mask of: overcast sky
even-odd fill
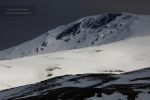
[[[1,17],[0,15],[0,50],[2,50],[19,44],[25,42],[38,36],[56,27],[64,24],[68,24],[71,22],[83,17],[91,15],[96,15],[108,12],[127,12],[131,13],[138,14],[150,15],[150,0],[0,0],[0,5],[35,5],[36,7],[36,16],[34,17]]]

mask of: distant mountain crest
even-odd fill
[[[135,23],[132,22],[137,21],[141,21],[137,19],[141,17],[140,16],[126,13],[107,13],[103,14],[94,16],[90,16],[82,18],[74,22],[67,25],[64,25],[49,31],[46,33],[30,41],[24,43],[20,45],[4,50],[0,52],[0,60],[11,59],[28,56],[37,55],[42,54],[55,52],[63,50],[68,50],[87,47],[96,46],[113,42],[121,40],[130,37],[136,33],[131,30],[135,30],[131,26],[138,27]],[[143,27],[147,27],[149,26],[145,26]],[[144,23],[147,21],[143,22]]]

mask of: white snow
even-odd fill
[[[26,57],[18,59],[10,60],[0,61],[0,90],[18,86],[29,84],[41,81],[50,78],[63,75],[69,74],[73,74],[94,73],[100,73],[104,70],[117,70],[130,71],[147,67],[150,65],[150,53],[149,55],[150,47],[150,36],[142,36],[144,37],[140,37],[132,38],[104,45],[86,48],[73,50],[64,51],[53,53],[48,54],[29,57]],[[52,74],[52,76],[48,77],[47,76],[48,74]],[[49,68],[55,70],[48,71]]]
[[[134,100],[149,100],[150,98],[150,94],[146,93],[140,93],[136,99]]]
[[[94,23],[91,25],[93,25],[98,21],[104,17],[109,17],[105,14],[94,16],[89,16],[78,20],[70,24],[61,26],[52,30],[51,30],[32,40],[19,45],[2,51],[0,53],[0,59],[3,60],[18,58],[28,56],[37,55],[55,52],[63,50],[69,50],[79,48],[83,48],[87,47],[96,46],[113,42],[125,39],[132,37],[145,36],[150,35],[150,16],[135,15],[126,13],[121,13],[124,15],[119,16],[114,20],[109,23],[107,23],[101,27],[95,28],[91,28],[91,26],[87,26],[91,23]],[[72,34],[62,37],[61,39],[57,39],[58,34],[59,35],[68,29],[71,29],[73,25],[79,24],[77,23],[81,23],[78,29],[74,30],[76,35],[72,35],[74,33],[69,33],[67,34]],[[127,17],[129,16],[131,17],[127,19],[123,19]],[[91,22],[88,24],[89,20]],[[69,40],[66,42],[64,41]]]
[[[143,68],[150,66],[150,16],[135,15],[131,14],[123,13],[123,15],[118,17],[113,21],[104,25],[108,27],[99,30],[100,28],[93,29],[90,27],[84,27],[89,20],[92,24],[92,19],[94,22],[103,16],[102,15],[85,17],[72,23],[65,26],[61,26],[46,33],[32,40],[15,47],[10,48],[2,51],[0,51],[0,59],[7,59],[0,62],[0,90],[11,88],[23,85],[35,83],[44,80],[54,77],[69,74],[99,73],[104,72],[104,70],[114,70],[130,71]],[[80,33],[74,36],[72,35],[66,36],[59,40],[56,39],[57,35],[58,35],[79,22],[81,22],[80,28]],[[128,16],[132,16],[128,20],[123,18]],[[121,76],[128,80],[130,76]],[[64,42],[65,39],[70,39],[70,41]],[[49,45],[42,46],[44,42]],[[149,81],[141,81],[143,82],[149,83]],[[125,82],[120,79],[119,82]],[[75,50],[69,50],[73,48]],[[115,28],[111,28],[115,26]],[[80,43],[76,42],[80,41]],[[12,59],[14,60],[7,60]]]

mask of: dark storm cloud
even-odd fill
[[[150,15],[150,0],[0,0],[0,5],[35,5],[36,7],[36,16],[34,17],[6,17],[0,17],[0,50],[8,48],[12,46],[17,45],[24,42],[34,38],[39,35],[40,35],[45,32],[58,26],[63,24],[67,24],[80,18],[87,16],[100,14],[108,12],[126,12],[138,14]]]

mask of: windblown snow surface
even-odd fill
[[[70,24],[61,26],[50,31],[32,40],[17,46],[4,50],[0,52],[0,90],[12,88],[24,85],[31,84],[59,76],[70,74],[77,75],[75,74],[96,73],[121,73],[143,68],[150,66],[150,16],[142,15],[137,15],[125,13],[108,13],[100,15],[91,16],[80,19]]]
[[[144,36],[140,37],[132,38],[104,45],[91,47],[80,49],[64,51],[42,55],[28,57],[20,58],[21,59],[8,60],[0,61],[0,90],[5,89],[32,83],[39,82],[39,81],[58,76],[69,74],[74,74],[93,73],[97,73],[108,72],[112,71],[115,73],[130,71],[133,70],[143,68],[150,66],[150,44],[149,39],[150,41],[150,36]]]

